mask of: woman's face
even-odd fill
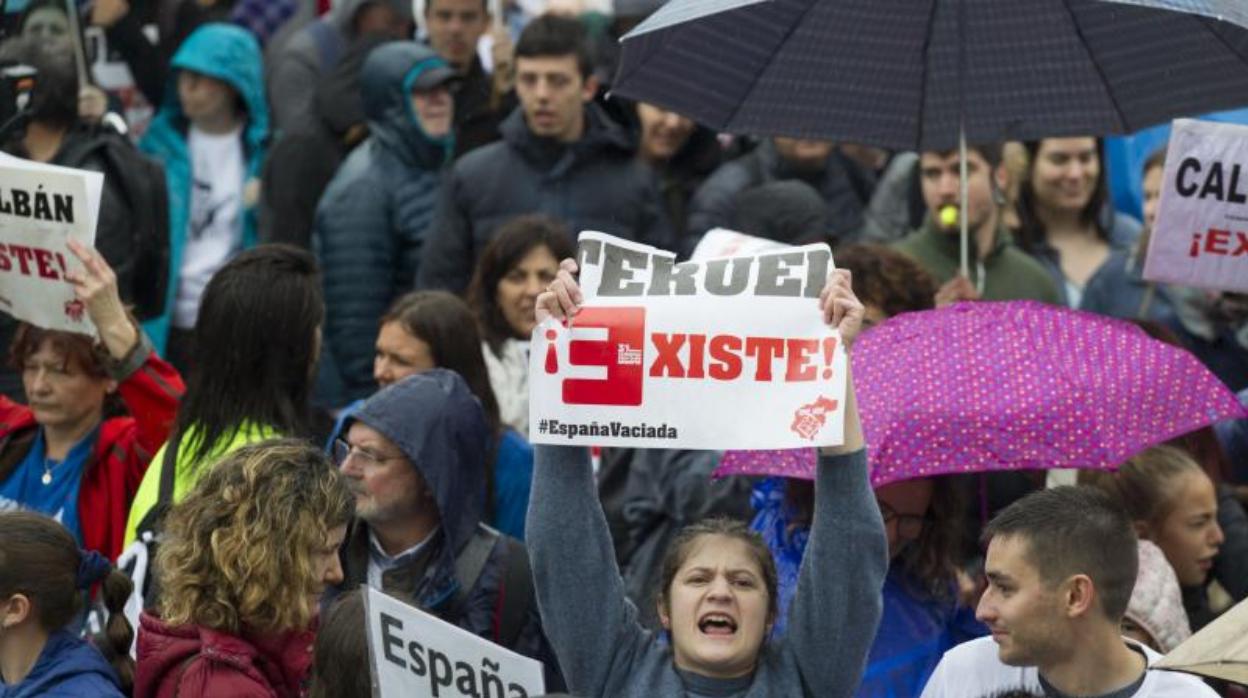
[[[44,340],[38,350],[26,358],[22,367],[22,379],[28,402],[36,420],[40,425],[68,432],[82,431],[99,422],[106,397],[117,386],[112,380],[92,376],[54,347],[50,340]]]
[[[374,377],[379,386],[384,388],[408,376],[425,371],[436,367],[431,348],[427,343],[407,332],[399,322],[388,322],[382,326],[375,346]]]
[[[659,608],[660,621],[670,633],[677,667],[713,678],[732,678],[749,674],[755,667],[762,643],[771,628],[768,590],[761,570],[745,541],[720,535],[706,535],[693,543],[689,554],[677,572],[668,590],[668,609]]]
[[[670,160],[685,144],[694,130],[695,125],[692,120],[675,112],[665,110],[659,107],[645,103],[638,103],[637,112],[641,127],[640,153],[650,163],[661,163]]]
[[[1161,191],[1164,168],[1159,165],[1151,168],[1146,172],[1143,181],[1143,210],[1146,226],[1150,231],[1154,228]]]
[[[311,552],[310,559],[312,565],[313,587],[316,591],[309,595],[309,616],[315,616],[318,610],[321,599],[328,588],[341,584],[345,580],[339,557],[339,551],[345,539],[346,531],[346,525],[329,530],[324,546],[315,549]]]
[[[1158,545],[1175,571],[1181,586],[1199,586],[1205,582],[1224,537],[1217,520],[1217,503],[1215,487],[1203,472],[1189,472],[1173,479],[1171,485],[1174,499],[1172,511],[1157,525],[1145,527],[1144,536]]]
[[[498,283],[495,300],[514,336],[528,339],[535,325],[535,298],[554,280],[558,270],[558,261],[544,244],[535,248],[522,257],[518,264],[509,270]]]
[[[1100,171],[1100,164],[1096,140],[1092,138],[1050,138],[1042,141],[1036,154],[1032,169],[1032,183],[1037,203],[1048,208],[1066,212],[1080,212],[1088,205],[1095,191]]]

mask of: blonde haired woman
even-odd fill
[[[203,696],[299,696],[309,669],[320,597],[327,586],[342,583],[342,573],[337,554],[353,511],[353,498],[343,478],[322,452],[296,440],[271,440],[238,449],[205,473],[190,495],[169,513],[166,538],[156,558],[162,587],[158,618],[145,612],[140,621],[136,698],[197,698]]]

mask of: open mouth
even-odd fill
[[[736,621],[726,614],[720,613],[708,613],[701,618],[698,623],[698,628],[703,634],[713,636],[734,636],[738,628]]]

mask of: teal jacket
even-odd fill
[[[187,140],[190,123],[182,111],[175,80],[179,70],[189,70],[224,81],[240,95],[247,111],[247,120],[243,135],[248,164],[247,180],[259,177],[269,133],[269,115],[266,103],[261,49],[251,34],[238,26],[211,22],[195,30],[178,49],[172,60],[171,84],[165,91],[164,102],[140,143],[140,149],[161,161],[165,168],[169,200],[170,224],[170,275],[164,314],[142,324],[159,354],[164,354],[182,261],[182,254],[190,212],[192,171]],[[256,241],[256,210],[253,201],[244,213],[243,248],[251,247]]]

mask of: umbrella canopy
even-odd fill
[[[1248,633],[1244,633],[1248,625],[1248,601],[1242,601],[1167,654],[1153,667],[1191,673],[1241,684],[1248,685]]]
[[[1241,106],[1248,101],[1248,9],[1238,0],[824,0],[673,0],[625,38],[614,91],[624,96],[661,105],[722,131],[849,141],[905,150],[948,150],[958,145],[960,125],[970,143],[1129,132],[1174,118]]]
[[[1111,318],[1030,301],[963,303],[939,310],[902,314],[861,336],[852,354],[854,380],[875,486],[922,476],[1010,470],[1065,468],[1111,469],[1141,450],[1218,421],[1248,415],[1234,395],[1189,352],[1153,339],[1135,325]],[[727,453],[716,474],[766,474],[813,478],[813,451]]]

